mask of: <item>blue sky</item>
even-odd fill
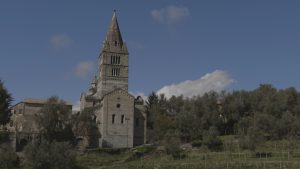
[[[130,0],[126,1],[98,0],[67,0],[63,1],[59,0],[43,1],[36,0],[20,1],[4,1],[0,1],[0,77],[17,102],[25,98],[45,98],[54,95],[74,103],[79,100],[80,93],[86,90],[93,75],[97,73],[97,65],[101,44],[104,39],[111,20],[113,8],[117,10],[117,14],[123,38],[127,43],[130,53],[129,88],[131,92],[142,92],[147,95],[152,91],[159,91],[183,93],[200,93],[209,90],[209,86],[216,84],[215,90],[253,89],[262,83],[270,83],[279,88],[285,88],[293,86],[300,90],[300,80],[299,76],[300,68],[300,1],[292,0],[281,1],[273,0],[253,0],[249,1],[233,0],[174,0],[152,1]],[[187,92],[182,90],[194,88]]]

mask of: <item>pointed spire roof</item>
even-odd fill
[[[123,42],[120,30],[118,23],[116,14],[116,10],[114,10],[114,11],[110,27],[109,28],[106,38],[106,41],[111,45],[117,45],[115,44],[122,46],[123,44]]]

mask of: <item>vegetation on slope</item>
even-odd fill
[[[185,98],[182,96],[176,97],[174,96],[167,100],[163,95],[158,96],[154,93],[151,94],[147,102],[148,126],[148,138],[150,143],[158,143],[165,139],[164,137],[169,136],[173,137],[175,136],[180,137],[181,142],[188,142],[201,141],[206,144],[211,149],[215,148],[212,144],[221,145],[220,141],[217,141],[219,136],[234,135],[239,135],[241,141],[240,144],[241,148],[253,150],[262,142],[270,140],[295,139],[300,135],[300,93],[294,88],[290,88],[278,90],[270,85],[262,85],[253,91],[238,91],[217,93],[213,92],[207,93],[202,96],[196,96],[192,98]]]
[[[41,128],[40,142],[27,146],[23,154],[18,156],[7,146],[0,146],[0,168],[25,168],[29,169],[48,168],[84,168],[88,169],[111,168],[207,168],[300,168],[300,144],[299,140],[300,130],[300,93],[294,88],[290,88],[279,90],[269,85],[262,85],[253,91],[238,91],[217,93],[213,92],[191,98],[185,98],[181,96],[167,99],[162,95],[150,94],[147,104],[148,146],[143,146],[132,149],[103,149],[91,150],[84,153],[75,152],[75,132],[81,132],[73,129],[80,129],[85,133],[93,133],[95,126],[92,121],[88,111],[80,116],[69,116],[63,101],[55,97],[50,98],[48,103],[37,117],[37,121]],[[11,97],[1,100],[1,105],[5,105],[5,113],[9,112],[8,106],[11,101]],[[8,139],[7,133],[1,132],[0,143]],[[9,122],[9,116],[1,116],[3,124]],[[2,84],[1,90],[5,89]]]

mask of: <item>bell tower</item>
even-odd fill
[[[126,44],[123,40],[121,34],[116,15],[116,11],[114,9],[112,20],[101,50],[99,57],[99,82],[97,92],[100,98],[106,94],[114,90],[119,89],[123,90],[128,91],[128,55],[129,55]]]
[[[92,81],[90,89],[88,93],[82,93],[80,101],[81,101],[81,110],[87,108],[94,107],[94,119],[98,129],[98,132],[91,136],[87,136],[96,141],[94,142],[87,143],[92,146],[120,148],[131,147],[145,143],[146,127],[146,119],[145,108],[141,97],[136,98],[129,93],[128,92],[128,69],[129,53],[125,42],[123,41],[120,29],[117,20],[116,11],[114,11],[111,22],[100,52],[98,62],[99,70],[98,74]]]

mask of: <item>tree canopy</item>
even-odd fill
[[[167,100],[163,95],[158,95],[151,93],[148,99],[147,105],[148,115],[148,137],[150,142],[160,141],[167,134],[173,133],[175,135],[179,135],[182,141],[207,140],[207,134],[213,128],[218,133],[213,135],[214,138],[218,135],[230,135],[235,134],[247,139],[251,142],[258,143],[261,141],[269,139],[284,139],[296,137],[300,134],[300,93],[293,87],[279,90],[268,84],[263,84],[254,90],[250,91],[243,90],[230,92],[220,92],[222,93],[211,92],[207,93],[202,96],[196,96],[192,98],[185,98],[182,96],[176,97],[174,96]]]
[[[73,132],[72,129],[72,111],[68,106],[65,101],[61,100],[60,101],[58,97],[50,97],[45,105],[40,111],[37,115],[36,118],[37,123],[40,128],[40,133],[43,139],[44,139],[50,142],[55,141],[61,142],[64,141],[68,141],[73,143],[75,141],[75,137]]]
[[[4,85],[2,81],[0,79],[0,125],[4,125],[9,122],[10,116],[10,107],[12,100],[11,94],[8,92]]]

